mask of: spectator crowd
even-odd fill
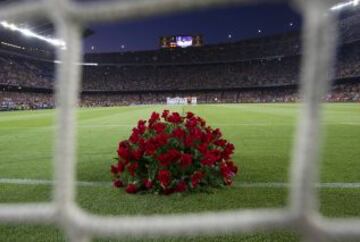
[[[196,91],[174,92],[165,92],[153,93],[153,92],[133,94],[127,93],[83,93],[80,98],[80,106],[85,107],[96,107],[100,106],[104,107],[130,105],[153,104],[166,104],[166,97],[197,97],[197,102],[201,104],[204,103],[282,103],[297,102],[301,100],[296,87],[274,87],[270,88],[264,88],[248,90],[228,91]],[[19,110],[40,109],[53,108],[55,105],[53,95],[48,93],[18,92],[6,92],[0,91],[0,110]],[[323,102],[360,102],[360,82],[355,83],[339,84],[334,85],[327,95],[323,97]]]
[[[164,103],[167,97],[178,97],[196,96],[199,103],[229,103],[252,102],[295,102],[300,100],[297,92],[301,58],[299,42],[295,34],[284,35],[234,43],[196,48],[173,50],[164,50],[130,53],[93,54],[85,56],[85,61],[98,61],[98,66],[83,66],[81,105],[89,107],[98,106],[133,105],[159,103]],[[54,86],[55,63],[51,61],[14,52],[4,51],[0,49],[0,109],[27,109],[52,108],[55,104],[51,93]],[[360,41],[344,43],[338,50],[337,63],[334,70],[337,81],[328,95],[324,96],[324,101],[333,102],[360,102]]]
[[[147,91],[198,90],[254,87],[293,85],[298,85],[301,55],[296,56],[269,57],[258,59],[212,63],[167,64],[124,64],[118,63],[109,64],[106,58],[97,66],[83,66],[82,91]],[[11,56],[0,51],[0,85],[53,89],[55,64],[51,62],[37,59],[31,59],[19,56]],[[339,49],[336,66],[334,67],[337,79],[351,78],[360,76],[360,42],[348,44]]]

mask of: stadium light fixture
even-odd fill
[[[344,8],[352,6],[354,7],[358,5],[360,1],[358,0],[349,0],[351,1],[343,2],[339,3],[335,5],[330,8],[331,11],[338,11]]]
[[[35,33],[28,29],[22,28],[19,27],[12,23],[8,23],[7,21],[1,21],[0,24],[3,27],[12,31],[14,31],[22,33],[24,36],[38,39],[46,42],[54,46],[58,47],[62,49],[66,49],[66,44],[63,40],[51,38],[46,37]]]
[[[76,65],[85,66],[97,66],[100,64],[96,63],[83,62],[81,63],[76,63]],[[59,60],[54,60],[53,63],[57,64],[61,64],[63,63]]]

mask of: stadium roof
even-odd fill
[[[34,20],[24,20],[20,22],[12,23],[8,23],[10,24],[14,24],[18,28],[35,34],[45,38],[55,39],[55,28],[53,23],[47,19],[38,19]],[[16,34],[9,34],[9,31],[3,30],[5,29],[0,29],[0,40],[16,42],[18,41],[18,35]],[[5,5],[8,3],[21,2],[25,2],[25,0],[0,0],[0,5]],[[83,33],[83,37],[85,38],[93,34],[95,32],[91,30],[87,28],[86,28]],[[7,24],[6,20],[1,19],[0,21],[4,22],[5,21]],[[26,0],[29,1],[35,1],[33,0]],[[15,35],[15,40],[14,38]]]

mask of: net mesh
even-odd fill
[[[329,219],[321,216],[318,210],[317,193],[314,185],[318,180],[318,166],[320,141],[321,97],[327,91],[332,75],[337,37],[336,24],[336,16],[328,11],[331,1],[325,0],[297,0],[290,3],[303,14],[304,21],[303,42],[304,50],[301,75],[301,94],[304,99],[298,121],[298,129],[295,141],[290,178],[291,182],[288,207],[283,209],[266,209],[238,210],[222,212],[177,215],[131,216],[108,217],[90,214],[82,210],[75,202],[76,126],[75,114],[78,98],[81,69],[76,63],[81,62],[82,48],[80,30],[86,23],[121,20],[217,5],[238,4],[246,4],[246,0],[137,0],[87,3],[86,5],[68,0],[43,0],[8,4],[0,7],[0,19],[12,20],[48,17],[54,22],[59,36],[67,42],[67,50],[59,50],[58,54],[63,64],[58,66],[56,86],[57,114],[57,126],[56,145],[54,153],[54,168],[55,179],[52,203],[18,204],[0,204],[0,223],[54,224],[65,231],[70,241],[89,241],[95,237],[120,237],[125,236],[144,237],[142,236],[217,234],[229,232],[250,232],[286,229],[297,231],[307,241],[318,241],[336,238],[343,240],[360,239],[360,219]]]

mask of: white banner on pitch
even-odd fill
[[[167,105],[186,105],[190,104],[194,105],[197,104],[197,97],[177,97],[173,98],[167,97]]]

